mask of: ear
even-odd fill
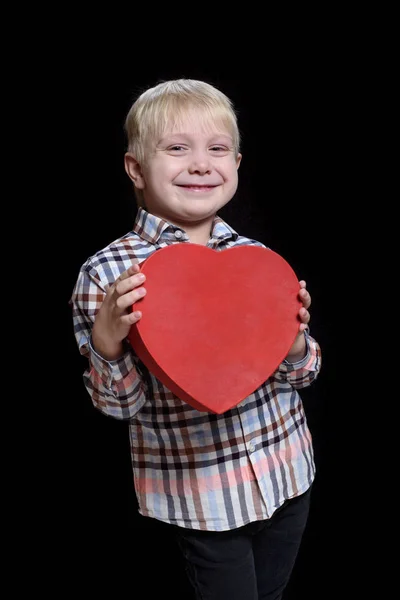
[[[236,158],[236,162],[237,168],[238,170],[242,159],[242,154],[238,153],[237,157]]]
[[[143,173],[140,165],[132,153],[126,152],[124,158],[125,171],[134,184],[137,189],[142,189],[145,187],[145,183]]]

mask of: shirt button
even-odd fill
[[[184,236],[183,235],[182,231],[178,230],[177,229],[174,233],[176,239],[180,239]]]
[[[250,441],[248,448],[249,452],[251,453],[255,451],[255,445],[251,442]]]

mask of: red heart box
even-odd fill
[[[261,385],[277,368],[289,351],[299,330],[298,312],[301,305],[298,294],[300,288],[298,280],[290,265],[278,254],[271,250],[256,246],[238,246],[222,251],[216,251],[204,246],[190,243],[172,244],[155,252],[140,266],[146,278],[147,295],[134,306],[142,311],[142,318],[130,329],[129,340],[137,355],[152,373],[179,398],[198,410],[221,414],[238,404]]]

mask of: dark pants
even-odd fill
[[[310,500],[310,489],[302,495],[287,501],[273,515],[270,519],[249,524],[231,531],[213,532],[177,528],[178,542],[184,557],[189,579],[194,588],[197,600],[280,600],[287,585],[294,565],[308,517]]]

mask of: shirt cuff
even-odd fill
[[[107,388],[111,389],[113,382],[117,383],[125,378],[132,370],[135,366],[133,358],[133,353],[129,350],[126,351],[123,356],[113,361],[109,361],[100,356],[93,347],[92,341],[90,337],[89,341],[90,357],[91,365],[101,377]]]
[[[289,371],[295,370],[299,370],[305,368],[308,364],[310,360],[311,356],[309,338],[309,334],[308,330],[305,330],[304,333],[306,345],[306,353],[304,357],[298,361],[294,362],[291,362],[284,358],[283,364],[287,367]]]

